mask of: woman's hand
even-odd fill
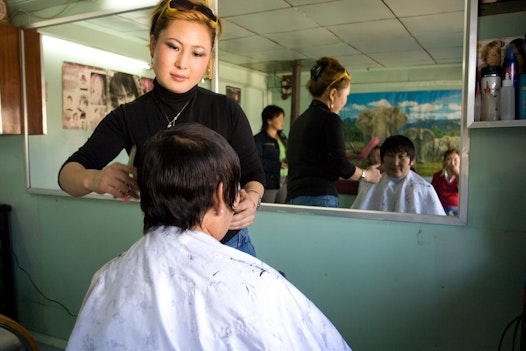
[[[377,183],[379,182],[381,178],[381,174],[380,170],[381,164],[370,165],[366,170],[366,174],[365,181],[371,183]]]
[[[236,206],[234,215],[230,224],[229,230],[235,230],[245,228],[251,225],[254,221],[259,200],[257,198],[257,194],[251,192],[247,193],[244,189],[241,189],[239,195],[240,193],[240,203]]]
[[[262,184],[256,181],[249,181],[239,193],[240,201],[235,209],[235,213],[230,224],[229,230],[236,230],[248,227],[253,224],[256,215],[256,211],[261,201],[261,197],[263,194],[264,188]]]
[[[451,162],[446,165],[446,170],[448,174],[449,175],[453,175],[457,177],[458,179],[459,175],[459,163]]]
[[[88,187],[91,191],[100,194],[110,194],[117,198],[128,198],[130,197],[138,199],[139,197],[138,186],[136,181],[137,175],[137,171],[135,167],[116,162],[109,165],[102,170],[95,170],[92,176],[88,178],[90,181]]]
[[[139,193],[137,183],[137,171],[135,167],[126,165],[121,163],[114,163],[101,170],[87,169],[79,163],[75,162],[69,162],[61,170],[59,176],[59,183],[61,188],[70,195],[77,197],[83,196],[93,192],[100,194],[108,193],[117,198],[122,198],[127,199],[131,197],[135,198],[139,198]]]

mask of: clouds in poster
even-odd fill
[[[362,111],[366,109],[372,109],[378,106],[385,106],[389,107],[396,106],[402,108],[408,117],[408,123],[414,123],[420,120],[461,120],[461,90],[437,90],[433,91],[384,92],[366,93],[350,93],[347,103],[340,113],[341,118],[355,120]]]

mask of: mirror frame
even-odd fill
[[[478,13],[478,0],[465,0],[462,80],[463,78],[462,91],[461,146],[461,165],[459,181],[462,185],[459,190],[459,216],[444,216],[388,212],[329,208],[306,206],[262,203],[259,211],[282,213],[305,214],[351,218],[422,223],[452,225],[465,225],[467,222],[470,136],[466,121],[473,120],[474,107],[476,52]],[[27,129],[28,117],[24,109],[24,156],[26,175],[26,190],[29,194],[70,196],[61,190],[35,188],[31,187],[30,170],[29,137]],[[83,15],[78,15],[40,22],[36,22],[24,27],[34,29],[92,18],[100,16],[145,9],[145,6],[139,6],[135,8],[117,9]],[[216,42],[215,48],[216,57],[214,75],[211,86],[213,90],[217,88],[218,82],[218,46]],[[82,198],[105,199],[114,199],[110,196],[95,194],[89,194]],[[24,108],[28,105],[25,95],[23,100]],[[22,64],[22,75],[25,76],[24,64]],[[215,4],[217,11],[217,0]]]

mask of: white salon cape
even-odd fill
[[[359,190],[356,198],[351,207],[353,209],[393,212],[442,215],[446,215],[435,190],[432,185],[419,175],[412,171],[402,178],[393,178],[384,173],[379,182],[375,184],[364,182],[360,182]]]
[[[315,305],[273,268],[254,257],[220,243],[212,237],[201,232],[191,231],[181,233],[174,227],[158,229],[144,236],[125,253],[104,265],[94,276],[66,348],[70,351],[128,350],[155,351],[182,350],[186,351],[209,350],[351,350],[332,324]]]

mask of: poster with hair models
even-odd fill
[[[64,62],[62,68],[63,117],[63,129],[70,129],[93,130],[106,114],[107,109],[106,104],[106,70],[96,67],[66,62]]]
[[[63,96],[62,117],[62,129],[93,131],[102,119],[112,110],[122,104],[130,102],[153,88],[153,79],[141,77],[132,74],[109,70],[103,68],[68,62],[63,62],[62,69],[62,92]]]
[[[108,79],[108,95],[109,97],[107,106],[109,111],[114,109],[120,105],[133,101],[140,95],[141,95],[140,80],[139,76],[121,72],[112,71],[108,71],[107,77]]]

